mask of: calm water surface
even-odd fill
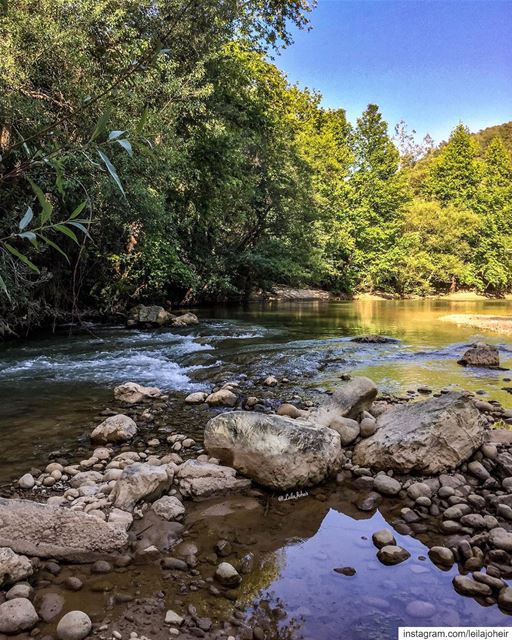
[[[501,336],[443,322],[440,317],[453,313],[511,314],[512,303],[500,301],[471,302],[427,301],[374,301],[256,305],[200,310],[201,325],[189,330],[130,331],[116,327],[97,327],[70,337],[67,333],[25,343],[4,345],[0,351],[0,483],[12,479],[32,466],[43,464],[49,452],[71,444],[89,447],[87,436],[93,417],[111,401],[113,385],[130,380],[158,386],[178,400],[191,391],[209,388],[213,382],[245,376],[256,381],[270,374],[290,378],[290,387],[282,387],[283,400],[301,390],[331,389],[345,372],[373,377],[383,392],[403,392],[425,384],[437,389],[453,385],[481,392],[512,409],[512,397],[504,389],[508,372],[466,369],[455,363],[468,345],[480,338],[499,345],[503,366],[512,366],[512,341]],[[482,607],[473,600],[456,595],[450,583],[457,570],[443,572],[424,559],[431,538],[414,539],[397,535],[397,540],[411,552],[412,558],[398,567],[385,567],[376,560],[370,534],[393,521],[393,502],[372,514],[362,514],[353,507],[351,489],[335,488],[324,501],[311,496],[292,503],[273,502],[265,510],[261,504],[249,510],[240,507],[218,517],[195,506],[188,517],[191,530],[198,534],[207,553],[220,537],[255,536],[256,567],[244,581],[245,604],[256,619],[270,609],[284,613],[276,617],[275,638],[378,640],[397,637],[396,627],[411,624],[438,625],[507,625],[511,619],[494,607]],[[383,334],[398,340],[388,344],[357,344],[350,337],[369,333]],[[432,604],[431,615],[420,619],[413,614],[416,599]],[[141,591],[155,588],[154,567],[141,573]],[[358,571],[354,577],[342,576],[332,569],[350,565]],[[101,612],[104,595],[90,594],[90,606]],[[180,429],[195,433],[205,425],[189,424],[180,418]],[[218,605],[205,599],[202,604],[210,613]]]

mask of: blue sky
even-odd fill
[[[311,13],[312,30],[307,32],[294,31],[294,44],[273,60],[287,74],[289,81],[321,91],[324,106],[345,108],[351,122],[355,120],[369,102],[377,103],[391,127],[402,118],[422,136],[428,131],[437,142],[448,137],[451,129],[461,120],[474,131],[491,125],[512,120],[512,0],[319,0],[317,8]]]

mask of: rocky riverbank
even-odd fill
[[[458,567],[452,586],[458,593],[508,613],[512,611],[512,590],[506,581],[512,577],[512,432],[505,428],[512,420],[512,412],[467,393],[421,388],[405,397],[383,397],[367,377],[348,380],[323,402],[288,395],[288,380],[269,376],[262,380],[234,380],[182,399],[179,411],[160,390],[130,383],[115,387],[113,403],[90,429],[90,449],[81,458],[56,452],[42,468],[29,470],[6,490],[0,502],[0,634],[78,640],[90,634],[103,639],[138,637],[275,638],[279,611],[256,614],[246,607],[252,594],[245,589],[263,567],[257,563],[258,551],[296,536],[314,535],[330,505],[350,504],[352,512],[364,518],[380,509],[390,526],[373,531],[374,554],[385,567],[409,562],[412,554],[402,536],[420,539],[430,546],[429,559],[443,570]],[[232,516],[259,523],[265,517],[273,518],[277,540],[261,541]],[[192,438],[177,427],[179,412],[191,412],[205,428],[204,438]],[[435,614],[430,603],[417,598],[403,607],[426,619]],[[356,566],[335,566],[332,570],[348,579],[357,574]],[[293,531],[298,505],[305,493],[301,530]],[[288,522],[288,531],[280,527],[271,510]],[[226,526],[206,526],[220,516]]]

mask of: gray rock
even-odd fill
[[[378,559],[384,564],[389,565],[393,565],[398,564],[406,560],[410,557],[410,553],[402,547],[395,545],[386,545],[379,550],[377,554]]]
[[[110,416],[93,430],[91,436],[91,440],[96,443],[118,443],[125,442],[133,438],[137,433],[137,424],[129,417],[119,413],[118,415]]]
[[[53,592],[47,592],[37,595],[35,603],[36,609],[41,619],[45,622],[49,622],[58,616],[61,612],[65,603],[64,599],[60,594]]]
[[[489,478],[490,476],[489,472],[484,467],[481,462],[477,461],[473,461],[468,464],[468,471],[475,477],[483,482]]]
[[[373,486],[375,490],[383,495],[390,496],[395,496],[400,492],[401,488],[401,484],[395,479],[384,474],[379,474],[375,477]]]
[[[458,362],[460,364],[464,366],[471,366],[491,368],[499,367],[499,352],[497,346],[484,343],[476,343],[469,348]]]
[[[209,454],[218,458],[224,464],[232,466],[243,474],[263,485],[274,489],[283,490],[311,486],[320,482],[338,470],[342,460],[342,454],[339,435],[331,429],[281,416],[237,411],[218,415],[207,423],[204,436],[204,445]]]
[[[499,592],[498,599],[498,605],[503,609],[507,611],[512,611],[512,588],[507,586]]]
[[[419,498],[424,497],[430,498],[432,495],[432,491],[429,485],[421,482],[415,482],[408,487],[407,492],[408,495],[411,499],[416,500]]]
[[[18,583],[9,589],[6,594],[6,600],[11,600],[17,598],[22,598],[31,599],[33,592],[33,588],[27,583]]]
[[[11,500],[0,498],[0,545],[8,547],[17,553],[40,557],[49,557],[79,562],[95,560],[99,556],[124,549],[128,541],[127,533],[95,517],[82,512],[50,506],[25,500]]]
[[[491,545],[496,549],[500,549],[508,552],[512,552],[512,533],[506,531],[504,528],[499,527],[492,529],[489,533],[489,541]]]
[[[183,623],[184,619],[184,618],[174,611],[169,609],[166,613],[165,619],[165,623],[174,625],[179,626]]]
[[[354,442],[360,434],[360,426],[357,421],[349,418],[339,417],[334,417],[327,426],[338,433],[340,437],[341,446],[348,446]]]
[[[152,508],[158,516],[166,520],[176,520],[181,518],[185,512],[185,508],[180,500],[173,496],[164,496],[152,504]]]
[[[360,433],[361,437],[366,438],[371,436],[375,433],[377,428],[375,419],[368,418],[364,418],[360,424]]]
[[[28,599],[22,598],[15,598],[0,605],[0,633],[12,634],[31,629],[37,624],[39,618],[33,605]]]
[[[172,466],[168,465],[156,466],[144,463],[135,463],[125,468],[121,477],[116,483],[112,492],[115,507],[124,511],[132,511],[136,504],[142,500],[151,501],[159,497],[170,488],[174,474]]]
[[[148,400],[162,397],[162,392],[157,387],[145,387],[142,385],[132,382],[127,382],[114,388],[114,395],[115,399],[126,404],[136,404]]]
[[[228,587],[234,587],[240,584],[242,578],[236,570],[231,564],[226,562],[221,562],[218,566],[215,573],[215,579],[221,584]]]
[[[336,407],[336,411],[340,416],[348,418],[357,419],[363,411],[369,411],[373,401],[377,397],[378,390],[374,382],[368,378],[364,377],[354,377],[339,389],[333,393],[332,400]]]
[[[470,577],[466,575],[456,575],[453,580],[453,584],[456,591],[462,595],[474,597],[485,597],[491,595],[492,592],[490,586],[474,580]]]
[[[461,393],[449,393],[439,397],[405,405],[399,405],[377,418],[377,430],[374,435],[358,443],[355,448],[352,460],[354,464],[385,470],[391,469],[401,473],[419,473],[433,475],[455,468],[473,454],[482,444],[485,434],[484,424],[477,410],[469,398]]]
[[[128,327],[149,325],[158,327],[173,323],[175,316],[166,311],[163,307],[155,305],[147,306],[140,304],[129,310],[128,314],[127,325]]]
[[[449,548],[441,546],[435,546],[430,549],[428,553],[429,557],[434,564],[439,565],[446,568],[450,568],[454,563],[455,560],[453,552]]]
[[[383,529],[379,530],[372,535],[372,540],[375,546],[379,549],[386,546],[392,546],[396,545],[396,541],[392,533],[389,529]]]
[[[185,399],[185,403],[190,404],[203,404],[206,400],[208,394],[204,392],[196,392],[189,394]]]
[[[0,587],[6,584],[11,584],[19,581],[31,576],[33,572],[33,568],[29,559],[23,555],[16,554],[11,548],[5,547],[0,547]],[[2,528],[0,523],[0,537]]]
[[[185,497],[194,498],[202,498],[211,497],[217,495],[224,495],[228,493],[246,490],[251,486],[250,480],[236,477],[236,470],[232,468],[209,463],[202,463],[195,460],[188,460],[180,466],[176,474],[176,479],[178,483],[181,494]]]
[[[22,477],[18,480],[18,483],[19,487],[23,489],[28,490],[33,488],[35,484],[35,480],[33,476],[29,473],[22,475]]]
[[[212,406],[223,406],[234,407],[237,402],[237,396],[231,390],[227,389],[222,389],[207,396],[206,403]]]
[[[90,632],[92,628],[92,623],[88,615],[80,611],[71,611],[62,617],[57,626],[56,632],[59,640],[83,640]]]
[[[473,513],[471,514],[463,515],[460,520],[461,524],[466,527],[469,527],[475,529],[486,529],[486,522],[483,516],[479,514]]]

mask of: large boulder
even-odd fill
[[[128,313],[127,326],[131,327],[136,326],[162,326],[171,323],[175,316],[166,311],[163,307],[154,305],[148,306],[140,304],[130,309]]]
[[[236,477],[236,471],[232,468],[210,463],[203,463],[190,459],[180,466],[176,474],[176,479],[178,483],[181,494],[185,497],[200,499],[244,490],[250,487],[250,480]]]
[[[174,317],[172,322],[173,326],[177,327],[186,326],[190,326],[199,324],[199,320],[197,316],[190,312],[188,312],[181,315]]]
[[[123,414],[110,416],[95,428],[91,434],[91,438],[92,442],[101,444],[126,442],[135,436],[137,432],[137,426],[133,419]]]
[[[275,489],[282,490],[311,486],[320,482],[338,470],[342,454],[339,434],[332,430],[304,421],[295,420],[282,416],[237,411],[218,415],[211,419],[206,425],[203,444],[209,453],[262,485]]]
[[[483,343],[476,343],[471,346],[464,354],[458,363],[464,366],[470,366],[492,368],[500,367],[499,354],[498,348],[494,345]]]
[[[364,377],[354,377],[334,392],[331,398],[324,404],[310,414],[310,421],[318,425],[329,427],[335,428],[340,418],[346,418],[354,420],[358,420],[364,411],[368,411],[377,395],[378,390],[374,382],[368,378]]]
[[[144,463],[135,463],[125,468],[120,478],[116,483],[112,492],[115,507],[124,511],[132,511],[136,504],[143,500],[152,502],[158,498],[169,489],[172,483],[174,473],[172,465],[166,465],[156,466]]]
[[[124,549],[129,541],[126,532],[91,515],[78,511],[58,507],[54,507],[26,500],[4,499],[0,497],[0,546],[8,547],[17,553],[29,556],[48,557],[78,562],[87,562]]]
[[[28,558],[22,555],[18,555],[11,549],[7,547],[2,547],[0,550],[0,587],[7,584],[18,582],[32,575],[33,571],[32,565]]]
[[[471,399],[462,393],[452,392],[439,397],[395,407],[378,417],[376,433],[355,446],[353,458],[354,464],[380,470],[393,470],[401,473],[438,474],[455,468],[473,454],[483,444],[485,433],[484,424]]]
[[[129,404],[135,404],[143,401],[162,397],[162,393],[161,390],[155,387],[145,387],[139,384],[132,382],[128,382],[114,388],[114,396],[116,400]]]

